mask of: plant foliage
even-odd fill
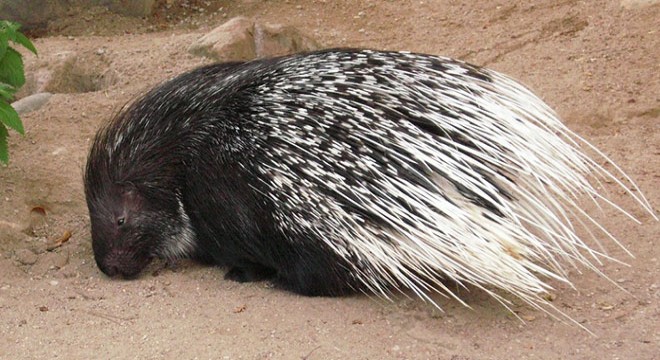
[[[0,20],[0,25],[0,161],[5,164],[9,161],[7,140],[9,127],[21,134],[24,134],[23,125],[18,114],[10,104],[15,94],[25,82],[24,68],[21,54],[10,46],[10,42],[24,47],[36,55],[37,51],[31,41],[23,34],[19,31],[20,25],[16,23],[4,20]]]

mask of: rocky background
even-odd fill
[[[635,256],[631,257],[602,235],[603,248],[622,262],[606,261],[600,266],[611,282],[583,268],[569,271],[577,291],[565,284],[553,283],[552,304],[590,330],[594,335],[512,300],[512,314],[479,290],[455,289],[471,308],[465,308],[453,300],[436,297],[443,311],[401,295],[394,303],[361,295],[345,298],[306,298],[270,288],[267,283],[239,284],[223,280],[223,269],[208,268],[183,261],[173,268],[157,264],[136,281],[109,280],[94,266],[81,176],[90,140],[99,126],[125,104],[154,85],[193,67],[219,60],[244,59],[325,47],[362,47],[423,52],[455,57],[502,71],[526,83],[559,112],[569,127],[603,150],[635,179],[656,210],[660,200],[660,3],[652,0],[586,1],[569,0],[462,2],[433,0],[415,1],[290,0],[280,1],[200,1],[156,0],[148,1],[0,0],[0,17],[22,21],[39,51],[39,58],[25,52],[27,83],[14,106],[21,112],[27,135],[10,134],[10,165],[0,169],[0,358],[72,358],[383,359],[655,359],[660,351],[660,277],[657,242],[660,225],[608,183],[603,188],[642,222],[638,224],[608,208],[584,204]]]

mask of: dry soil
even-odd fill
[[[657,241],[660,225],[610,184],[604,184],[613,199],[631,211],[642,223],[633,222],[610,208],[588,209],[634,254],[632,258],[605,237],[602,244],[610,254],[628,265],[606,260],[600,267],[612,282],[590,271],[571,270],[576,290],[555,282],[554,305],[594,333],[559,321],[514,301],[513,309],[523,322],[479,290],[458,292],[472,308],[465,308],[454,300],[437,298],[443,312],[417,300],[402,298],[390,302],[361,295],[343,298],[308,298],[270,288],[267,283],[241,284],[223,280],[223,270],[184,262],[171,269],[155,265],[136,281],[110,280],[95,267],[90,244],[89,222],[80,179],[90,140],[97,128],[123,105],[153,85],[207,61],[187,54],[187,44],[233,16],[253,16],[267,22],[293,24],[328,47],[344,46],[404,50],[452,56],[507,73],[531,87],[559,113],[569,127],[600,148],[632,176],[655,208],[660,205],[660,10],[657,1],[548,0],[543,1],[329,1],[173,1],[171,6],[161,5],[152,19],[125,18],[99,9],[71,12],[34,40],[41,58],[25,54],[28,71],[61,52],[107,64],[109,82],[83,93],[56,93],[44,108],[23,116],[26,136],[10,136],[11,164],[0,169],[0,358],[133,358],[264,359],[659,359],[660,284]],[[69,231],[69,241],[49,252],[46,247]]]

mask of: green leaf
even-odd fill
[[[16,41],[16,36],[17,30],[21,26],[15,23],[5,21],[0,27],[0,34],[2,35],[4,43],[8,43],[9,40],[14,41]]]
[[[9,38],[7,34],[3,32],[0,32],[0,58],[1,60],[4,56],[8,47]]]
[[[4,21],[0,21],[0,33],[3,33],[8,34],[9,38],[13,39],[15,34],[20,27],[20,24],[9,21],[3,20]]]
[[[0,81],[11,85],[19,89],[25,82],[25,78],[23,72],[23,64],[21,56],[17,51],[9,47],[6,52],[5,56],[0,61]]]
[[[19,29],[21,25],[18,23],[6,20],[4,20],[1,22],[1,26],[11,32],[14,32]]]
[[[21,121],[18,114],[12,106],[4,101],[0,101],[0,121],[6,126],[15,130],[22,135],[24,134],[24,129]]]
[[[23,46],[36,55],[37,55],[37,51],[32,42],[23,34],[19,32],[16,32],[16,35],[14,41],[19,44]]]
[[[14,87],[8,84],[1,82],[0,83],[0,96],[8,101],[12,99],[14,94],[15,93],[17,89]]]
[[[0,125],[0,161],[6,165],[7,165],[9,160],[8,147],[7,136],[8,138],[8,132],[4,125]]]

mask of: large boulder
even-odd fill
[[[215,60],[219,60],[230,61],[228,60],[243,61],[256,58],[256,52],[254,38],[254,30],[255,24],[253,20],[243,17],[236,17],[217,27],[194,42],[189,48],[189,52],[195,55],[207,57]]]
[[[202,56],[221,61],[244,61],[256,58],[261,58],[319,49],[320,45],[312,38],[304,34],[295,27],[276,24],[259,23],[252,19],[244,17],[236,17],[215,28],[194,42],[189,48],[189,52],[195,55]]]
[[[267,57],[307,51],[318,50],[321,46],[317,41],[306,35],[296,28],[292,26],[287,26],[279,24],[257,23],[255,25],[255,36],[254,34],[256,53],[257,57]]]

